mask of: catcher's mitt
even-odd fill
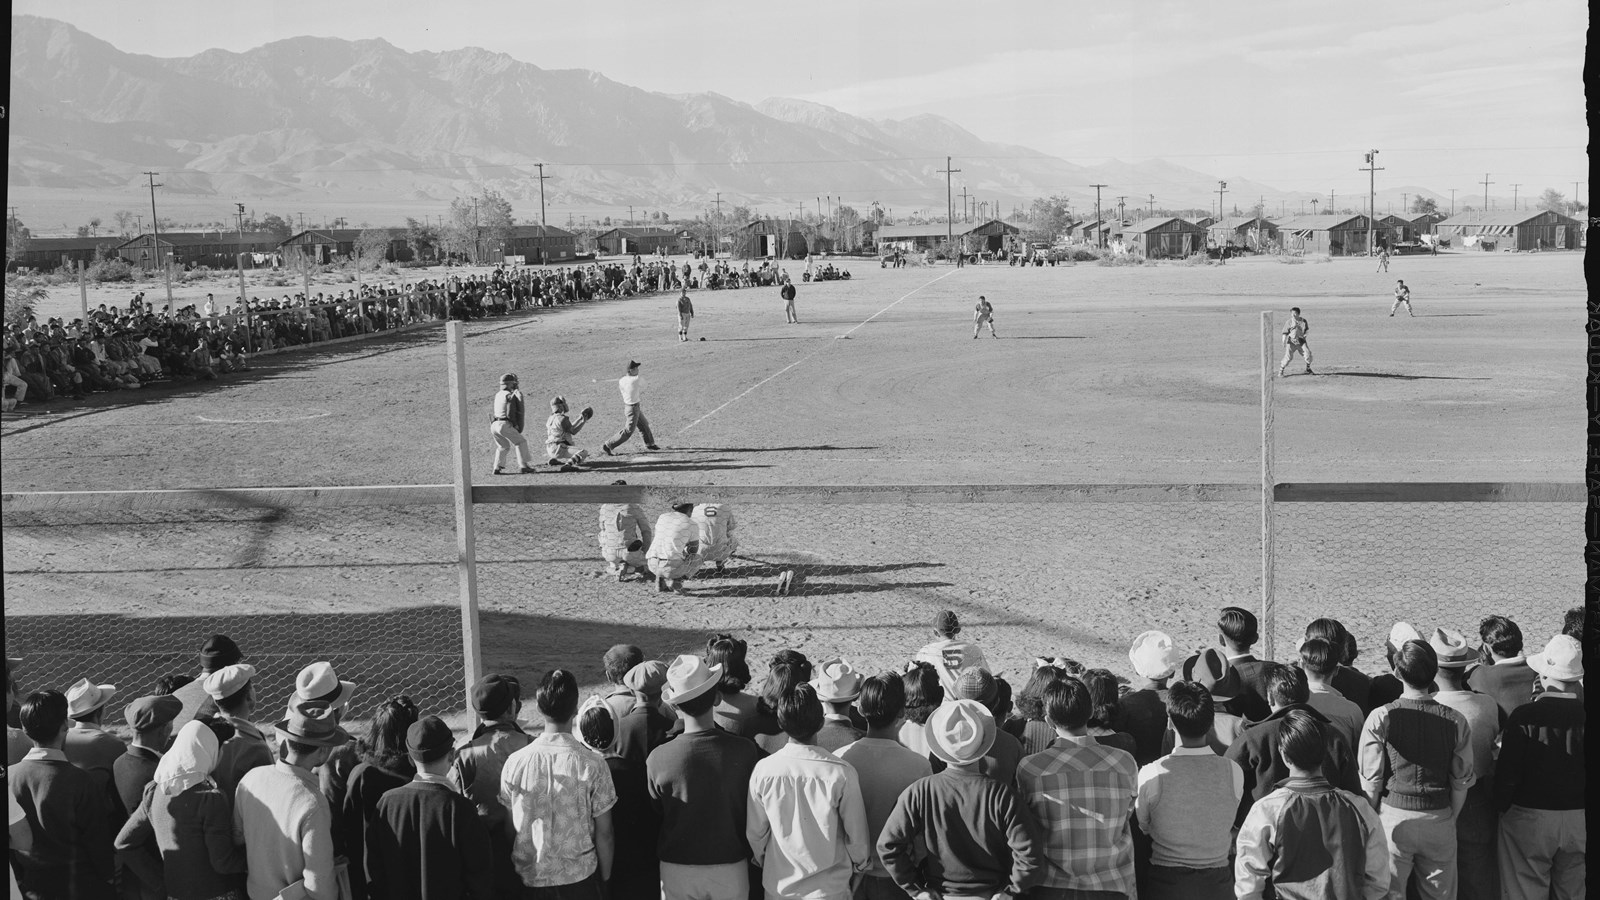
[[[587,420],[593,417],[594,411],[592,407],[585,406],[580,413],[582,419]]]

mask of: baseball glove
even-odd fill
[[[582,419],[587,420],[593,417],[594,411],[592,407],[585,406],[580,413]]]

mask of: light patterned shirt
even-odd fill
[[[1044,835],[1045,875],[1042,885],[1047,888],[1112,891],[1132,896],[1135,890],[1133,846],[1128,821],[1135,797],[1138,768],[1132,755],[1120,749],[1099,744],[1091,737],[1057,739],[1046,751],[1023,758],[1016,775],[1018,790]]]
[[[554,887],[583,881],[597,870],[598,860],[593,838],[594,820],[612,809],[618,799],[605,761],[568,733],[545,733],[509,757],[501,773],[501,801],[510,812],[515,834],[511,860],[524,883],[531,887]]]

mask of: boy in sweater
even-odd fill
[[[1363,790],[1381,817],[1390,855],[1390,897],[1403,899],[1412,870],[1416,870],[1418,891],[1423,900],[1453,900],[1456,896],[1456,819],[1474,780],[1470,730],[1462,714],[1435,701],[1429,691],[1438,669],[1436,651],[1422,640],[1408,640],[1395,651],[1393,672],[1403,684],[1402,697],[1371,712],[1363,727],[1357,753]]]
[[[61,750],[68,730],[68,700],[58,691],[48,690],[31,694],[22,704],[19,715],[22,728],[34,747],[7,772],[11,795],[23,811],[31,838],[31,847],[13,847],[11,856],[21,890],[29,897],[109,898],[113,896],[112,835],[108,832],[112,800],[92,774],[69,763]]]
[[[1140,891],[1141,900],[1228,900],[1233,897],[1234,879],[1228,860],[1234,813],[1244,793],[1244,772],[1237,763],[1218,756],[1207,742],[1214,714],[1210,692],[1196,682],[1178,681],[1169,686],[1167,713],[1182,745],[1170,754],[1139,769],[1135,809],[1140,827],[1153,843],[1150,872]]]
[[[1236,845],[1235,896],[1238,900],[1257,900],[1270,895],[1282,900],[1320,900],[1331,897],[1379,900],[1389,894],[1387,841],[1377,814],[1360,796],[1334,787],[1320,774],[1326,751],[1325,724],[1307,709],[1291,710],[1274,725],[1277,735],[1274,743],[1290,775],[1282,785],[1253,806],[1239,831]]]
[[[946,770],[913,783],[900,797],[884,826],[877,845],[879,857],[895,883],[915,900],[949,897],[993,897],[1003,893],[1018,897],[1038,883],[1043,870],[1042,840],[1016,789],[983,775],[978,769],[998,730],[992,715],[981,703],[965,699],[946,702],[931,714],[924,726],[930,751],[947,764]],[[926,855],[919,864],[919,843]]]
[[[418,769],[412,782],[386,792],[378,802],[376,818],[370,827],[365,849],[372,896],[403,900],[491,900],[496,894],[489,833],[473,802],[460,794],[449,776],[458,754],[450,728],[437,716],[427,716],[408,727],[407,751]]]

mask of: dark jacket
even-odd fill
[[[1237,737],[1225,755],[1243,768],[1245,791],[1235,823],[1241,823],[1253,803],[1276,789],[1290,774],[1278,751],[1278,726],[1290,710],[1304,710],[1322,724],[1327,741],[1328,754],[1323,766],[1324,776],[1336,787],[1361,795],[1359,768],[1354,750],[1340,731],[1327,717],[1309,705],[1296,703],[1285,707],[1271,714],[1263,721],[1249,727]]]
[[[85,898],[110,897],[113,874],[112,842],[109,826],[112,801],[103,784],[84,770],[62,760],[23,760],[7,770],[11,792],[24,812],[33,835],[33,847],[26,853],[12,853],[12,857],[18,864],[18,880],[24,890],[37,889],[40,893]]]
[[[442,784],[412,782],[388,791],[379,801],[365,847],[366,868],[371,876],[370,895],[388,900],[487,900],[494,897],[494,871],[488,832],[473,803]]]
[[[408,765],[403,768],[376,765],[369,761],[358,764],[351,773],[345,794],[342,814],[337,821],[344,833],[342,845],[351,863],[349,870],[353,897],[362,900],[368,896],[368,885],[373,876],[357,863],[365,858],[366,837],[377,815],[379,801],[387,792],[410,783],[415,771]]]
[[[1249,653],[1228,661],[1237,673],[1244,690],[1234,698],[1235,713],[1253,722],[1262,721],[1270,715],[1270,708],[1266,699],[1267,689],[1264,670],[1265,663]]]

